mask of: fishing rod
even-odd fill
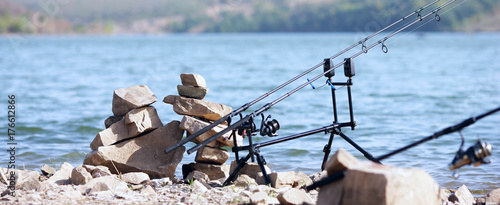
[[[419,10],[418,14],[418,18],[412,22],[409,23],[403,27],[374,43],[368,47],[366,47],[359,52],[355,54],[348,58],[345,58],[342,62],[311,79],[291,91],[271,102],[266,104],[262,107],[251,113],[247,115],[243,118],[233,124],[230,125],[226,128],[218,133],[215,134],[204,141],[187,150],[187,153],[190,154],[204,146],[220,137],[224,134],[232,130],[237,128],[244,123],[266,111],[276,104],[317,80],[323,76],[328,74],[336,69],[341,66],[362,54],[367,52],[374,47],[382,43],[382,52],[387,53],[389,48],[385,45],[385,41],[404,30],[413,25],[434,14],[436,20],[440,20],[438,12],[442,9],[456,1],[457,0],[450,0],[443,5],[422,16]]]
[[[473,164],[477,166],[481,164],[486,164],[491,162],[485,160],[485,158],[491,155],[492,146],[486,142],[479,141],[465,151],[462,150],[463,142],[463,136],[461,135],[462,139],[462,143],[453,160],[450,164],[449,168],[452,171],[461,167],[468,164]],[[473,117],[468,118],[460,123],[453,125],[436,132],[431,135],[413,143],[384,155],[380,156],[375,159],[379,160],[383,160],[388,158],[394,155],[404,151],[428,141],[439,138],[441,136],[449,134],[456,132],[461,132],[462,129],[473,124],[477,121],[485,117],[493,114],[500,111],[500,107],[489,111],[480,115]],[[331,183],[344,177],[346,173],[345,171],[332,174],[324,179],[317,182],[311,185],[306,188],[308,191],[325,185]]]
[[[230,122],[232,117],[236,116],[248,109],[249,107],[262,100],[279,90],[304,76],[309,73],[321,66],[324,65],[325,61],[323,61],[291,79],[275,88],[274,89],[243,105],[239,108],[226,115],[207,126],[201,129],[187,137],[183,139],[174,145],[164,150],[166,154],[167,154],[190,141],[194,139],[200,135],[208,131],[214,127],[226,121]],[[403,21],[416,14],[420,17],[420,12],[432,5],[436,3],[441,0],[435,0],[431,2],[389,25],[357,42],[352,45],[329,58],[331,60],[336,58],[359,45],[362,45],[362,50],[366,49],[366,45],[365,46],[366,41],[381,33],[395,25]],[[366,50],[365,53],[368,51]]]

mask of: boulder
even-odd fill
[[[190,86],[178,85],[177,88],[179,95],[185,97],[191,98],[202,99],[204,98],[209,90],[208,88],[202,87],[194,87]]]
[[[203,87],[207,87],[205,79],[200,75],[198,74],[186,74],[184,73],[180,75],[180,76],[182,84],[186,86]]]
[[[210,181],[210,179],[207,174],[203,173],[204,172],[196,171],[196,170],[189,173],[186,178],[187,181],[194,180],[199,180],[201,182],[206,183]]]
[[[163,126],[162,122],[158,116],[155,108],[151,106],[142,108],[136,109],[129,111],[122,120],[113,124],[108,128],[98,133],[97,135],[91,143],[90,148],[94,150],[101,146],[107,146],[136,136],[144,132],[152,130],[157,128]]]
[[[72,184],[79,185],[85,184],[91,180],[92,180],[92,175],[88,172],[86,168],[83,167],[83,165],[80,165],[74,168],[73,169],[71,173],[71,180]]]
[[[52,176],[54,173],[55,175],[56,169],[53,168],[46,164],[45,164],[41,167],[41,171],[43,175],[48,176]]]
[[[183,177],[185,178],[193,171],[199,171],[204,173],[208,176],[210,180],[215,180],[223,178],[227,178],[229,175],[229,170],[230,166],[225,164],[221,165],[208,164],[204,163],[191,163],[187,164],[184,164],[182,167]]]
[[[180,124],[180,128],[187,131],[190,135],[200,130],[209,125],[209,123],[189,116],[184,116]],[[232,132],[228,132],[223,135],[217,139],[207,144],[207,146],[214,147],[221,147],[225,146],[234,147],[234,137],[229,138]],[[220,125],[216,126],[208,131],[200,135],[196,138],[192,140],[195,143],[200,143],[223,130],[228,126],[220,124]],[[243,141],[243,137],[236,133],[237,144],[242,146]]]
[[[475,204],[475,200],[473,196],[469,190],[465,185],[462,185],[454,194],[450,195],[448,199],[450,202],[462,204]]]
[[[359,160],[343,148],[339,148],[326,164],[325,167],[326,170],[329,175],[333,174],[337,172],[341,172],[347,170],[350,166],[355,165],[359,163]]]
[[[207,163],[216,164],[220,165],[225,163],[229,158],[229,153],[227,150],[219,148],[204,146],[198,150],[195,158],[195,162]]]
[[[343,193],[344,178],[339,180],[338,180],[323,186],[320,188],[317,201],[317,205],[340,205]]]
[[[164,149],[173,145],[180,141],[183,135],[183,130],[179,129],[180,122],[173,121],[168,124],[140,137],[109,146],[101,147],[91,152],[85,157],[84,164],[93,165],[102,165],[108,167],[112,173],[117,174],[117,170],[122,173],[135,172],[145,172],[152,178],[173,177],[177,166],[181,161],[186,147],[183,146],[168,154],[164,154]],[[115,170],[112,161],[117,168]]]
[[[290,204],[315,204],[314,202],[308,194],[303,190],[293,188],[286,191],[280,193],[277,198],[280,203],[285,205]]]
[[[124,115],[131,110],[137,108],[149,105],[157,101],[157,99],[153,92],[149,88],[148,86],[144,85],[137,85],[139,86],[134,86],[127,88],[120,88],[115,90],[114,92],[112,104],[112,110],[115,116],[120,116]]]
[[[245,174],[251,177],[252,178],[256,179],[259,184],[264,184],[265,184],[265,180],[263,183],[261,183],[261,180],[259,180],[259,173],[263,174],[262,173],[260,167],[257,162],[247,162],[247,164],[239,171],[238,175]],[[231,163],[230,170],[229,174],[230,173],[238,166],[238,163],[234,159]],[[266,165],[264,165],[265,168],[267,173],[269,174],[271,173],[271,169]]]
[[[49,183],[54,183],[60,185],[72,184],[71,183],[71,177],[72,171],[74,167],[68,163],[66,162],[64,162],[61,166],[61,168],[51,177],[47,180]]]
[[[499,205],[500,205],[500,188],[499,188],[489,192],[486,196],[486,204]]]
[[[170,96],[166,96],[163,101],[170,104],[172,101],[174,113],[175,112],[180,115],[184,115],[200,117],[210,120],[215,121],[228,114],[232,112],[232,108],[226,105],[221,104],[192,98],[188,98],[180,96],[176,96],[175,95],[175,100],[172,100],[174,97]]]
[[[130,184],[135,184],[137,185],[150,181],[150,178],[148,174],[141,172],[129,172],[131,173],[127,173],[123,174],[120,176],[122,180]]]
[[[123,116],[110,116],[104,121],[105,127],[106,129],[110,127],[113,124],[117,122],[118,122],[123,119]]]
[[[345,176],[344,181],[342,199],[342,204],[439,204],[439,186],[430,175],[421,169],[409,168],[401,168],[384,165],[367,161],[350,167]]]
[[[128,137],[133,137],[138,135],[144,132],[152,130],[163,126],[163,125],[157,113],[156,109],[152,106],[145,107],[132,110],[125,115],[125,123],[128,128]]]

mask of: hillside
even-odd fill
[[[0,33],[32,32],[41,33],[158,33],[181,32],[302,32],[345,31],[361,31],[372,30],[396,20],[430,2],[430,0],[416,0],[411,2],[390,0],[314,0],[310,1],[302,0],[194,0],[187,1],[179,0],[166,0],[162,1],[148,0],[139,1],[129,0],[104,0],[64,1],[0,0]],[[426,31],[500,31],[500,2],[493,0],[456,2],[458,6],[449,11],[445,10],[441,11],[442,22],[434,24],[429,24],[419,29]],[[445,3],[445,1],[440,1],[436,5]],[[378,25],[373,27],[373,21]]]

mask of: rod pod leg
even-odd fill
[[[260,156],[260,152],[259,150],[255,150],[255,154],[257,158],[257,161],[262,172],[265,179],[266,185],[270,185],[271,183],[268,175],[264,165],[266,164],[265,160],[261,154]]]
[[[329,139],[328,144],[326,144],[323,150],[324,154],[325,153],[321,167],[321,170],[325,170],[325,167],[329,156],[331,152],[331,148],[333,141],[334,135],[336,135],[332,132]]]
[[[234,181],[234,180],[237,175],[241,170],[247,163],[251,156],[250,152],[245,158],[241,158],[238,162],[238,166],[233,170],[228,178],[224,181],[223,186],[225,186]]]

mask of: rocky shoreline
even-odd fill
[[[162,102],[172,105],[175,113],[183,116],[181,121],[174,120],[166,124],[161,121],[156,110],[152,105],[157,99],[153,92],[145,85],[121,88],[114,91],[112,109],[113,115],[104,121],[106,129],[98,133],[90,145],[91,150],[80,165],[74,167],[68,163],[62,163],[59,168],[43,165],[39,171],[19,170],[0,168],[0,191],[2,204],[190,204],[439,204],[447,205],[456,204],[480,204],[493,205],[500,204],[500,189],[493,190],[483,197],[474,198],[470,191],[465,185],[455,190],[441,188],[428,173],[420,169],[392,167],[371,162],[361,162],[342,148],[338,149],[326,164],[324,171],[309,176],[299,171],[274,172],[265,165],[245,161],[226,163],[230,156],[226,148],[242,144],[245,132],[231,134],[227,133],[198,150],[194,162],[182,165],[182,180],[173,175],[183,157],[185,147],[181,146],[165,154],[164,149],[172,146],[180,141],[185,133],[191,135],[231,112],[232,108],[228,106],[203,100],[208,91],[205,80],[198,74],[181,74],[182,85],[177,86],[179,94],[166,96]],[[345,173],[341,179],[306,192],[306,187],[336,173]],[[226,128],[228,124],[221,124],[190,140],[198,144]],[[232,175],[234,170],[240,170]]]

